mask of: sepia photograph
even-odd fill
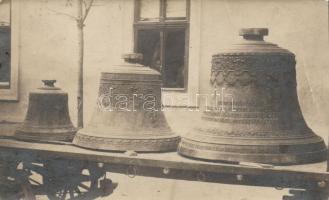
[[[0,200],[283,200],[329,200],[329,0],[0,0]]]

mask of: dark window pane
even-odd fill
[[[160,59],[161,55],[160,46],[160,31],[156,30],[139,30],[138,33],[138,42],[137,46],[138,46],[137,52],[143,54],[144,58],[143,64],[152,68],[155,69],[160,72],[161,70],[161,63]]]
[[[184,88],[184,84],[185,76],[186,72],[184,59],[185,55],[185,29],[181,29],[183,30],[168,31],[166,35],[165,54],[165,66],[162,71],[164,73],[162,74],[164,87],[171,88]]]
[[[163,84],[163,87],[170,88],[185,88],[185,77],[186,73],[185,62],[185,29],[176,30],[167,30],[165,33],[165,43],[161,45],[160,30],[149,29],[147,30],[139,30],[138,35],[137,52],[143,54],[144,58],[143,64],[161,72]],[[164,56],[163,61],[161,61],[161,52],[163,52]],[[161,47],[163,50],[161,51]]]
[[[10,27],[6,26],[0,26],[0,88],[5,88],[9,87],[10,79]]]

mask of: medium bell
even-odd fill
[[[72,141],[73,138],[77,130],[74,128],[70,119],[68,107],[68,95],[59,88],[54,86],[55,80],[43,80],[44,86],[29,94],[29,104],[27,114],[23,123],[15,132],[15,138],[23,140],[46,141]]]
[[[201,124],[183,138],[179,146],[179,153],[188,157],[210,160],[239,161],[278,164],[295,164],[321,161],[326,159],[326,147],[323,141],[319,136],[315,135],[305,122],[298,101],[296,87],[295,55],[287,50],[281,48],[276,45],[264,41],[262,37],[268,34],[268,29],[262,28],[240,29],[240,34],[245,39],[231,49],[212,56],[211,83],[214,90],[212,105],[203,113]]]
[[[166,121],[164,114],[161,110],[161,84],[160,73],[154,70],[139,64],[142,60],[142,54],[127,54],[122,57],[126,61],[124,65],[116,66],[109,72],[103,72],[101,76],[99,92],[98,103],[93,115],[91,121],[87,127],[79,130],[74,139],[73,143],[79,146],[92,149],[120,151],[126,151],[155,152],[176,150],[180,138],[172,132]]]

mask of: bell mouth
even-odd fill
[[[77,131],[77,129],[73,127],[69,127],[65,129],[50,129],[44,128],[43,130],[38,128],[39,129],[24,129],[24,127],[20,128],[22,129],[17,129],[14,135],[14,138],[18,140],[28,141],[39,142],[54,142],[52,143],[61,142],[72,142],[75,135]]]
[[[183,156],[195,159],[216,162],[249,162],[278,165],[289,165],[313,163],[325,161],[327,154],[327,149],[322,139],[316,137],[317,142],[310,143],[306,142],[302,142],[299,144],[294,144],[292,140],[290,144],[282,145],[283,144],[274,145],[250,145],[245,140],[245,144],[233,145],[216,143],[207,143],[195,140],[183,136],[178,148],[178,153]]]

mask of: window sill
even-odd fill
[[[186,90],[186,88],[161,88],[162,91],[165,92],[169,91],[170,92],[185,92]]]
[[[9,87],[10,85],[10,83],[8,82],[0,82],[0,87]]]

